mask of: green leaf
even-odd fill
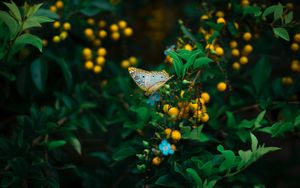
[[[42,52],[42,40],[38,37],[34,35],[26,33],[18,37],[17,38],[14,45],[20,45],[29,44],[39,49],[40,52]]]
[[[194,70],[195,69],[200,68],[207,65],[212,62],[213,62],[215,61],[210,58],[206,57],[201,57],[197,59],[196,59],[193,65]]]
[[[264,88],[267,86],[265,85],[268,81],[271,74],[271,66],[270,64],[265,57],[262,57],[255,65],[255,66],[252,71],[252,81],[255,88],[255,89],[257,96],[259,96]]]
[[[53,150],[63,146],[67,143],[66,142],[65,140],[58,140],[54,141],[51,141],[46,143],[47,147],[49,150]]]
[[[220,35],[220,32],[218,31],[214,31],[212,35],[209,37],[208,42],[210,44],[212,44],[215,39]]]
[[[55,13],[50,11],[49,9],[44,9],[42,8],[40,9],[33,15],[37,16],[41,16],[56,20],[60,18],[59,17],[58,14]]]
[[[257,149],[258,145],[258,141],[254,134],[250,133],[251,141],[251,146],[252,152],[255,152]]]
[[[195,184],[194,185],[198,188],[202,188],[202,180],[198,174],[195,169],[191,168],[187,168],[186,171],[192,178]]]
[[[295,126],[299,126],[300,124],[300,113],[295,119],[294,124]]]
[[[213,166],[213,165],[212,161],[209,161],[205,163],[201,168],[201,171],[202,169],[205,176],[210,176],[212,172]]]
[[[275,9],[274,14],[274,20],[276,20],[280,18],[281,16],[282,18],[283,12],[283,7],[279,2]]]
[[[257,128],[261,126],[260,122],[263,120],[263,119],[265,115],[266,111],[267,110],[265,110],[261,112],[257,117],[254,123],[256,129]]]
[[[275,10],[277,6],[278,5],[273,5],[269,7],[265,9],[265,10],[262,15],[262,17],[265,17],[273,13]]]
[[[12,16],[20,23],[22,20],[21,14],[19,9],[16,4],[12,1],[10,2],[12,3],[5,3],[4,1],[4,3],[9,9]]]
[[[121,149],[120,149],[113,154],[112,158],[117,161],[119,161],[131,156],[136,154],[137,152],[133,147],[129,146],[127,147],[121,147]]]
[[[183,33],[185,37],[189,38],[191,41],[196,42],[197,41],[195,37],[193,35],[185,26],[182,20],[179,20],[180,28]]]
[[[286,16],[285,14],[284,21],[285,19],[285,24],[288,24],[292,22],[293,18],[293,13],[291,10]]]
[[[252,15],[256,17],[260,16],[262,13],[260,9],[260,7],[256,6],[247,6],[243,8],[243,14],[246,15]]]
[[[155,185],[157,185],[167,187],[175,187],[179,188],[183,187],[174,179],[174,177],[168,174],[166,174],[161,176],[155,181]]]
[[[225,159],[222,163],[219,168],[221,171],[226,170],[232,168],[235,161],[235,156],[233,152],[234,151],[228,150],[219,150],[222,154],[222,155]]]
[[[181,59],[179,58],[177,53],[173,51],[169,51],[168,53],[173,60],[173,64],[176,74],[179,78],[181,78],[183,69],[183,64]]]
[[[217,180],[212,180],[208,182],[207,179],[206,179],[204,183],[203,188],[213,188],[217,182]]]
[[[68,143],[70,143],[72,145],[76,152],[80,155],[82,154],[81,148],[81,144],[78,138],[77,139],[74,135],[70,135],[67,137]]]
[[[31,77],[36,87],[40,92],[44,92],[45,88],[45,86],[47,78],[48,69],[47,68],[47,64],[39,59],[36,59],[31,65]]]
[[[27,18],[28,18],[35,14],[40,8],[43,4],[44,3],[40,3],[38,4],[33,5],[29,7],[28,6],[28,10],[27,8],[25,12]]]
[[[20,26],[16,20],[7,13],[8,12],[2,11],[0,9],[0,20],[4,22],[7,27],[9,28],[10,32],[10,39],[11,39],[17,34],[19,30],[19,26]]]
[[[273,33],[274,31],[275,36],[281,37],[283,39],[287,41],[290,41],[290,38],[288,32],[285,28],[279,27],[275,28],[273,28]]]
[[[227,23],[227,28],[229,31],[231,35],[236,36],[238,33],[238,31],[234,25],[234,23],[230,21]]]
[[[257,158],[258,158],[270,152],[276,151],[281,149],[277,147],[261,147],[257,150],[256,154],[257,152]]]
[[[226,111],[227,123],[226,123],[228,127],[235,127],[236,125],[236,123],[235,118],[233,113],[229,111]]]

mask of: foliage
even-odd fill
[[[0,5],[0,80],[2,89],[0,103],[1,116],[0,121],[0,173],[1,187],[68,187],[72,186],[91,187],[122,187],[126,186],[149,187],[261,187],[273,185],[268,178],[260,176],[258,164],[266,168],[269,179],[277,173],[268,169],[268,156],[286,152],[284,146],[274,144],[273,140],[284,141],[294,137],[298,138],[300,125],[299,92],[300,79],[299,46],[300,40],[298,12],[292,3],[251,2],[247,0],[209,1],[189,1],[185,3],[175,29],[170,37],[171,44],[164,52],[164,63],[147,67],[142,55],[151,51],[138,46],[134,19],[126,14],[127,3],[120,1],[92,0],[88,1],[68,0],[49,1],[41,4],[6,2]],[[126,69],[132,65],[153,70],[165,70],[173,76],[165,85],[148,78],[144,84],[150,87],[159,87],[158,91],[147,97],[134,83]],[[133,9],[143,4],[150,5],[154,2],[146,1],[132,3]],[[159,21],[164,19],[160,12],[152,10]],[[162,42],[161,35],[153,32],[153,39]],[[148,22],[159,29],[158,21]]]

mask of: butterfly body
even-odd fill
[[[129,67],[128,70],[131,76],[136,83],[142,90],[146,91],[145,95],[149,95],[153,93],[159,89],[161,87],[171,78],[167,72],[163,70],[164,71],[147,71],[145,70],[132,67]]]

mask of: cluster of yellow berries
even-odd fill
[[[249,61],[248,56],[253,50],[253,46],[250,44],[248,43],[250,42],[252,38],[252,34],[249,32],[244,32],[242,36],[243,39],[246,43],[241,50],[241,52],[239,48],[238,47],[238,42],[234,40],[229,43],[229,45],[231,49],[231,53],[232,57],[237,58],[237,62],[236,60],[232,65],[232,68],[235,70],[239,70],[242,64],[243,65],[248,64]]]
[[[50,6],[49,9],[50,11],[56,13],[58,10],[63,8],[64,6],[64,5],[63,1],[59,0],[55,2],[55,4]]]
[[[59,29],[60,30],[60,34],[58,35],[53,36],[52,40],[54,43],[58,43],[62,41],[63,40],[65,40],[68,36],[68,31],[71,30],[71,24],[68,22],[66,22],[62,24],[61,22],[57,21],[56,20],[53,24],[53,26],[55,29]]]
[[[125,37],[129,37],[132,36],[133,32],[133,30],[132,28],[127,26],[127,22],[123,20],[121,20],[117,23],[114,23],[110,25],[108,29],[106,29],[107,24],[106,21],[102,20],[98,21],[98,24],[96,24],[96,22],[93,18],[89,18],[88,20],[87,18],[87,23],[91,26],[93,26],[94,28],[89,27],[84,30],[84,33],[87,38],[94,43],[95,46],[100,46],[101,44],[101,40],[105,39],[108,35],[108,34],[110,30],[110,35],[111,39],[115,41],[119,40],[121,36],[120,31],[122,31],[122,32]],[[95,25],[98,27],[94,27]]]
[[[135,66],[138,62],[138,59],[136,57],[133,56],[129,57],[129,58],[122,61],[121,60],[120,66],[125,69],[126,69],[131,66]]]
[[[183,118],[187,119],[191,117],[195,118],[197,121],[206,122],[209,120],[209,116],[207,112],[205,104],[207,104],[210,100],[210,96],[207,92],[203,92],[200,97],[190,101],[191,102],[178,102],[177,106],[173,107],[169,104],[164,104],[162,109],[164,113],[168,115],[171,120],[175,121]],[[180,96],[180,98],[183,98],[184,92],[185,91],[181,91]]]
[[[167,139],[171,139],[172,143],[171,146],[171,148],[175,153],[177,149],[175,143],[179,142],[179,141],[181,138],[181,132],[178,130],[172,130],[171,128],[167,128],[165,129],[164,130],[164,134]],[[152,164],[156,166],[160,165],[162,161],[162,157],[158,156],[156,156],[152,158]]]
[[[107,51],[105,48],[101,47],[97,49],[97,55],[94,59],[93,55],[93,51],[89,48],[84,48],[82,51],[83,57],[85,60],[84,66],[87,70],[91,70],[96,74],[98,74],[102,72],[103,68],[104,65],[106,60],[105,59],[106,53],[107,55]]]
[[[291,50],[295,52],[299,51],[300,36],[300,33],[296,33],[294,36],[294,40],[292,44],[291,45]]]

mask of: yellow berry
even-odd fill
[[[240,64],[244,65],[248,63],[248,58],[246,56],[242,56],[239,60]]]
[[[292,10],[294,7],[293,3],[287,3],[286,5],[288,9]]]
[[[100,41],[102,40],[96,39],[93,41],[93,45],[96,46],[100,46],[102,42]]]
[[[59,36],[55,35],[52,40],[53,40],[54,43],[59,43],[61,39],[60,38]]]
[[[292,71],[296,72],[300,72],[300,64],[299,60],[292,60],[291,65],[291,67],[290,67]]]
[[[54,13],[58,10],[57,9],[56,7],[52,5],[52,6],[49,7],[49,10]]]
[[[225,19],[222,17],[218,18],[217,21],[218,24],[221,23],[225,25],[226,23]]]
[[[43,39],[42,42],[43,46],[47,46],[48,45],[48,41],[45,39]]]
[[[111,34],[111,38],[116,41],[119,40],[120,36],[120,33],[118,32],[114,32]]]
[[[62,31],[60,34],[60,38],[63,40],[65,40],[67,38],[68,34],[66,31]]]
[[[101,66],[103,66],[105,62],[105,58],[102,56],[100,56],[96,58],[96,63]]]
[[[293,84],[293,80],[292,77],[288,76],[284,77],[282,79],[283,84],[287,86],[292,85]]]
[[[174,130],[171,132],[171,136],[172,140],[176,142],[180,140],[181,138],[181,134],[178,130]]]
[[[164,132],[167,137],[170,136],[170,135],[172,131],[170,128],[166,128],[164,131]]]
[[[234,25],[236,29],[239,29],[239,24],[236,22],[234,22]]]
[[[86,61],[84,65],[87,70],[89,70],[93,69],[94,65],[92,61],[88,60],[90,61]]]
[[[127,24],[127,22],[123,20],[120,20],[118,23],[119,27],[122,29],[126,28]]]
[[[203,20],[208,20],[209,18],[209,16],[205,14],[203,15],[202,15],[200,19]]]
[[[59,21],[55,21],[53,24],[54,29],[55,28],[59,28],[61,25]]]
[[[299,43],[300,41],[300,33],[296,33],[294,36],[294,41]]]
[[[245,32],[243,35],[243,39],[246,41],[250,41],[252,37],[251,33],[249,32]]]
[[[117,32],[119,29],[118,25],[117,24],[113,24],[110,26],[110,30],[113,32]]]
[[[88,17],[87,22],[89,25],[94,25],[95,24],[95,20],[93,18],[89,18]]]
[[[248,54],[252,52],[253,50],[253,49],[252,45],[248,44],[244,46],[243,51],[245,54]]]
[[[224,55],[224,51],[223,48],[220,47],[216,47],[215,52],[216,50],[216,55],[220,56]]]
[[[173,144],[172,143],[171,147],[173,151],[176,151],[177,149],[175,145]]]
[[[129,58],[130,65],[131,64],[132,65],[136,65],[138,61],[136,57],[132,56]]]
[[[165,104],[163,107],[163,112],[167,113],[171,107],[169,104]]]
[[[106,26],[106,21],[102,20],[101,19],[98,23],[98,25],[101,29],[102,28]]]
[[[161,162],[162,161],[160,157],[154,157],[152,160],[152,164],[156,166],[159,166]]]
[[[298,51],[299,49],[299,44],[295,43],[292,43],[291,46],[291,50],[294,51]]]
[[[96,75],[97,74],[101,72],[102,72],[102,70],[101,66],[97,65],[95,66],[94,66],[93,71]]]
[[[98,32],[98,36],[101,38],[105,38],[107,36],[107,32],[105,30],[101,30]]]
[[[61,0],[60,0],[56,2],[55,6],[59,9],[63,8],[64,4]]]
[[[128,27],[124,29],[124,35],[128,37],[132,35],[133,33],[133,29],[129,27]]]
[[[231,49],[232,48],[236,48],[238,45],[237,41],[231,41],[229,45]]]
[[[121,63],[121,67],[125,69],[126,69],[130,66],[130,62],[127,60],[123,60]]]
[[[100,56],[105,56],[107,53],[106,49],[102,47],[103,48],[99,48],[97,51],[97,54]]]
[[[242,0],[241,3],[242,6],[248,6],[250,4],[248,0]]]
[[[92,29],[90,28],[86,28],[84,31],[85,36],[90,37],[94,35],[94,33]]]
[[[71,24],[68,22],[64,23],[63,26],[64,30],[68,30],[67,31],[71,29]]]
[[[224,12],[222,11],[217,11],[216,14],[216,16],[220,18],[220,17],[224,17]]]
[[[208,103],[210,101],[210,97],[209,93],[206,92],[202,92],[204,93],[201,93],[201,98],[205,101],[203,102]]]
[[[219,82],[217,85],[217,90],[222,92],[226,90],[227,86],[228,85],[224,82]]]
[[[190,102],[189,104],[189,108],[193,111],[197,110],[199,106],[198,107],[198,103],[194,103]]]
[[[192,51],[193,47],[189,44],[186,44],[184,47],[185,50]]]
[[[231,56],[237,57],[241,54],[240,53],[238,49],[232,49],[231,54],[233,55]]]
[[[168,115],[172,117],[178,117],[176,116],[180,113],[179,112],[178,108],[174,107],[171,107],[168,112]]]
[[[209,115],[207,113],[203,113],[200,119],[201,122],[207,122],[209,119]]]
[[[84,48],[82,51],[82,53],[85,59],[91,59],[92,57],[92,50],[89,48]]]
[[[232,65],[232,68],[235,70],[240,70],[240,64],[238,62],[234,62]]]

